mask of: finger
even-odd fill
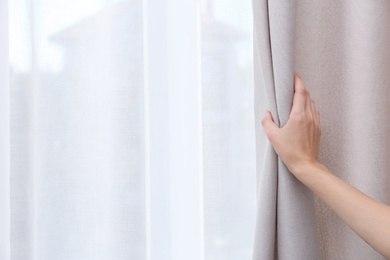
[[[319,126],[321,126],[320,116],[320,112],[317,110],[316,109],[316,114]]]
[[[313,100],[310,98],[308,98],[307,104],[308,102],[307,109],[309,109],[310,110],[313,117],[314,119],[316,116],[315,107],[314,100]]]
[[[307,95],[306,100],[306,105],[309,106],[312,104],[313,99],[311,97],[310,93],[308,89],[306,89],[306,97]]]
[[[320,136],[321,134],[321,130],[322,132],[321,128],[320,119],[320,114],[318,110],[316,108],[315,113],[316,117],[314,118],[316,118],[316,122],[320,130]]]
[[[320,110],[319,112],[316,108],[316,115],[317,121],[319,126],[321,127],[321,119]]]
[[[319,117],[319,113],[315,105],[315,103],[313,99],[312,101],[312,109],[313,115],[315,119],[315,121],[319,126],[320,124]]]
[[[265,114],[262,120],[262,125],[266,133],[268,138],[270,139],[271,135],[276,132],[279,128],[275,123],[273,119],[272,115],[270,111],[266,110]]]
[[[294,111],[299,112],[304,110],[306,106],[307,92],[306,88],[305,88],[301,79],[298,74],[294,72],[294,94],[292,111]]]

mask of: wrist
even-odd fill
[[[290,170],[293,175],[299,179],[300,179],[306,175],[309,174],[318,169],[322,169],[327,168],[317,160],[309,161],[308,159],[307,161],[303,161],[299,163],[298,163]]]
[[[331,173],[326,166],[322,164],[317,161],[313,162],[303,163],[301,167],[295,171],[294,176],[304,185],[316,194],[321,198],[325,198],[323,197],[328,193],[329,187],[333,186],[341,180],[336,176]]]
[[[326,180],[328,180],[330,176],[333,176],[327,168],[327,167],[317,161],[315,161],[311,162],[303,163],[301,167],[296,170],[294,176],[302,183],[309,188],[315,192],[316,189],[318,189],[318,186],[323,184]]]

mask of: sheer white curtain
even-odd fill
[[[252,13],[250,1],[232,0],[221,1],[169,0],[11,0],[0,0],[0,60],[0,112],[1,212],[0,225],[1,259],[251,259],[253,242],[256,201],[252,47]]]
[[[9,259],[10,255],[10,189],[10,112],[10,102],[9,98],[8,75],[9,71],[8,64],[8,11],[7,1],[0,1],[0,79],[0,158],[0,259]]]

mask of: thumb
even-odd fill
[[[270,111],[266,110],[265,113],[265,114],[262,120],[262,124],[265,131],[269,139],[271,133],[277,132],[276,131],[280,128],[274,123],[272,115]]]

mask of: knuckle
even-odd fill
[[[305,121],[305,118],[304,113],[301,112],[297,112],[293,114],[292,119],[293,121],[297,123],[301,123]]]
[[[298,93],[306,95],[307,93],[307,91],[303,86],[301,87],[297,90]]]
[[[319,135],[321,135],[321,131],[322,132],[320,127],[318,125],[317,127],[317,131]]]
[[[309,117],[306,122],[306,123],[308,126],[316,128],[316,122],[314,118],[310,117]]]
[[[268,136],[271,140],[273,138],[275,133],[274,132],[273,130],[269,130],[267,133]]]
[[[267,135],[269,140],[273,142],[274,142],[276,137],[277,133],[275,130],[271,130],[269,131],[268,131]]]

